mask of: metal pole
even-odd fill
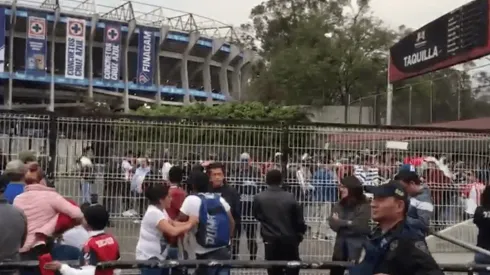
[[[6,101],[4,97],[4,104],[8,110],[11,110],[13,106],[13,88],[14,66],[14,61],[13,57],[14,53],[14,45],[15,27],[17,20],[16,9],[17,1],[14,1],[11,8],[12,12],[10,17],[10,21],[9,44],[9,71],[8,88]]]
[[[157,105],[161,105],[162,98],[161,97],[161,71],[160,58],[159,60],[161,50],[164,43],[167,37],[168,32],[170,27],[166,26],[165,26],[160,29],[160,39],[157,45],[156,56],[156,70],[155,83],[157,87],[156,100]]]
[[[124,89],[123,98],[124,112],[128,114],[130,110],[129,105],[129,64],[128,60],[129,44],[131,38],[136,28],[136,24],[135,20],[131,20],[128,25],[128,33],[125,41],[124,54],[124,72],[123,77],[125,85]]]
[[[408,122],[409,120],[409,125],[412,125],[412,91],[413,89],[411,85],[410,84],[409,91],[409,102],[408,106],[409,110],[408,111],[409,117]]]
[[[363,113],[363,102],[362,97],[359,103],[359,124],[363,124],[363,119],[362,121]]]
[[[51,37],[51,41],[50,62],[50,71],[51,75],[50,86],[50,98],[48,107],[48,111],[54,112],[55,106],[55,73],[56,65],[55,67],[56,35],[56,27],[60,17],[60,9],[58,6],[55,11],[55,15]]]
[[[430,110],[429,119],[429,123],[432,123],[433,121],[433,82],[431,79],[430,86],[429,94],[430,98],[430,105],[429,112]]]
[[[99,18],[98,14],[94,14],[92,17],[91,22],[91,26],[89,40],[88,46],[89,46],[88,50],[89,64],[89,81],[88,94],[88,98],[92,101],[94,96],[93,91],[93,80],[94,76],[93,67],[93,49],[94,39],[97,27],[97,25]]]
[[[455,85],[455,86],[457,90],[457,120],[460,120],[461,118],[461,86],[459,85]]]
[[[490,251],[476,246],[462,241],[448,236],[445,236],[437,232],[433,231],[429,233],[433,235],[436,237],[449,242],[455,245],[459,246],[468,250],[472,252],[479,253],[480,253],[486,256],[490,257]]]
[[[392,107],[393,101],[393,86],[390,82],[390,64],[391,56],[392,55],[388,54],[387,67],[387,90],[386,109],[386,125],[392,125],[392,115],[393,109],[392,111],[393,105]]]

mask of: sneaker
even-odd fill
[[[133,217],[137,215],[138,213],[133,209],[129,209],[131,210],[128,210],[122,213],[122,216],[125,217]]]
[[[141,220],[140,219],[136,219],[132,221],[134,222],[132,223],[137,224],[141,224]]]

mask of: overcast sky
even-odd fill
[[[417,28],[450,11],[455,8],[471,1],[469,0],[372,0],[372,11],[392,27],[396,27],[403,24],[411,28]],[[238,25],[248,20],[248,18],[251,8],[263,1],[261,0],[167,0],[163,1],[159,0],[146,0],[145,2],[170,8],[182,10],[212,18],[233,25]],[[102,0],[96,0],[100,5]]]
[[[472,0],[371,0],[371,7],[374,14],[380,18],[389,26],[393,28],[403,25],[413,29],[416,29],[464,4]],[[150,7],[139,4],[133,4],[135,10],[142,12],[149,11],[158,6],[179,10],[211,18],[222,22],[226,24],[237,26],[249,20],[249,15],[252,8],[265,0],[163,0],[135,0],[156,6]],[[95,0],[97,4],[117,6],[127,1],[125,0]],[[483,58],[475,61],[477,66],[483,66],[487,71],[487,65],[490,64],[489,58]],[[170,12],[161,15],[168,17],[172,17],[183,13]],[[148,18],[148,20],[154,21],[159,20],[156,18]],[[476,67],[475,71],[482,70]]]

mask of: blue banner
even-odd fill
[[[104,32],[104,49],[103,72],[103,79],[109,81],[120,81],[120,71],[121,49],[121,25],[112,25],[106,24]]]
[[[152,29],[146,28],[139,28],[138,54],[137,84],[144,86],[152,86],[153,84],[155,57],[155,33]]]
[[[3,73],[5,69],[4,70],[5,64],[5,18],[5,8],[1,7],[0,8],[0,73]]]
[[[26,48],[25,65],[26,63],[26,74],[38,76],[45,76],[46,74],[47,43],[47,22],[46,18],[41,17],[29,16],[28,19],[27,29]]]

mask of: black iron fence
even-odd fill
[[[35,150],[44,164],[49,179],[55,183],[59,193],[82,201],[81,176],[77,171],[77,159],[84,153],[89,154],[96,169],[91,192],[98,194],[102,200],[110,199],[109,206],[113,222],[113,232],[120,242],[123,259],[133,259],[139,225],[132,223],[121,216],[123,205],[127,195],[107,193],[107,183],[113,178],[120,177],[121,172],[119,167],[122,159],[133,157],[144,157],[151,160],[154,174],[159,180],[163,179],[162,168],[165,162],[184,166],[201,161],[212,160],[223,162],[226,166],[230,182],[237,174],[233,173],[245,160],[263,174],[267,169],[280,168],[286,176],[288,184],[305,208],[305,219],[313,232],[305,238],[300,250],[303,259],[322,262],[330,259],[333,247],[333,236],[324,221],[328,208],[319,209],[321,205],[330,204],[336,201],[336,184],[331,185],[331,196],[325,201],[317,201],[309,184],[315,181],[314,175],[323,168],[340,178],[354,171],[356,167],[376,166],[380,178],[389,178],[396,172],[399,164],[418,157],[429,156],[436,160],[438,165],[451,173],[451,182],[439,180],[444,176],[440,173],[433,179],[432,186],[436,207],[433,225],[436,230],[447,228],[447,234],[470,243],[476,243],[476,230],[472,224],[462,223],[467,215],[460,201],[464,185],[452,183],[469,175],[488,183],[490,169],[489,164],[490,132],[467,129],[463,130],[422,127],[377,126],[298,123],[286,121],[243,121],[200,118],[118,116],[71,116],[52,113],[2,112],[0,116],[0,145],[5,161],[16,157],[19,152],[26,150]],[[428,243],[433,252],[460,252],[457,246],[442,244],[435,240]],[[245,222],[257,224],[249,212],[244,212],[242,217]],[[307,182],[303,183],[296,177],[299,170],[307,176]],[[239,251],[239,257],[247,257],[251,254],[245,247]],[[254,238],[260,246],[261,242],[255,231]],[[258,257],[263,257],[263,251],[259,248]],[[319,235],[327,236],[319,242]]]

